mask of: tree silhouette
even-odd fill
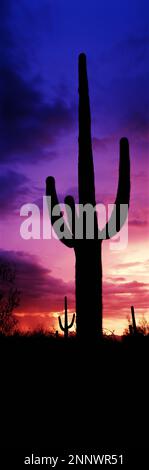
[[[98,336],[102,334],[102,265],[101,252],[102,238],[108,239],[113,236],[120,230],[126,219],[128,211],[126,211],[122,221],[120,217],[120,205],[123,204],[129,205],[130,191],[130,173],[129,146],[127,138],[123,138],[120,142],[120,155],[119,178],[117,194],[114,208],[109,221],[101,232],[98,229],[97,215],[95,212],[94,221],[94,239],[86,239],[86,232],[85,223],[83,226],[83,239],[76,239],[75,234],[75,227],[77,216],[74,200],[72,196],[67,196],[64,201],[70,208],[73,216],[71,230],[64,220],[63,218],[64,235],[61,240],[65,246],[74,249],[76,260],[75,270],[76,278],[76,328],[78,337],[82,340],[90,339],[94,341]],[[89,203],[92,207],[96,207],[93,159],[92,151],[91,128],[90,105],[89,101],[88,84],[86,62],[86,57],[83,53],[79,55],[79,146],[78,169],[79,204],[85,205]],[[53,177],[48,177],[46,181],[46,194],[51,197],[51,209],[53,210],[55,206],[59,204],[55,186],[55,181]],[[52,225],[55,223],[56,217],[51,214],[51,221]],[[63,216],[61,211],[59,216],[57,216],[57,220]]]
[[[14,309],[17,308],[20,302],[20,293],[18,289],[16,288],[15,283],[15,271],[8,262],[3,264],[1,264],[0,269],[1,288],[0,289],[0,332],[5,335],[7,335],[11,334],[14,330],[18,322],[15,316],[14,315]]]

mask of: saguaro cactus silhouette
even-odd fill
[[[131,310],[132,320],[132,324],[133,334],[136,335],[137,333],[137,328],[135,316],[134,306],[131,306]]]
[[[65,313],[64,326],[62,325],[62,321],[60,316],[58,317],[59,323],[59,325],[61,329],[64,333],[65,340],[66,339],[68,338],[68,333],[69,329],[71,329],[74,323],[75,318],[75,314],[73,314],[72,320],[70,324],[68,324],[68,320],[67,307],[67,298],[66,295],[64,299]]]
[[[64,201],[71,209],[73,216],[71,229],[70,229],[63,218],[64,236],[60,239],[64,245],[70,248],[74,248],[76,260],[75,268],[76,278],[76,327],[77,335],[83,340],[89,339],[93,340],[98,336],[102,334],[102,269],[101,252],[102,238],[108,239],[119,231],[127,218],[127,209],[121,219],[120,214],[120,204],[129,206],[130,188],[130,175],[129,146],[128,141],[125,137],[120,140],[120,155],[119,178],[117,194],[113,211],[110,218],[102,232],[98,231],[97,215],[95,212],[94,223],[94,239],[87,239],[83,232],[83,239],[76,239],[75,234],[75,226],[76,218],[75,203],[72,196],[67,196]],[[85,54],[79,54],[79,145],[78,168],[78,176],[79,204],[85,205],[89,203],[92,207],[96,206],[94,178],[94,173],[92,149],[90,106],[89,99],[86,60]],[[51,214],[55,205],[59,205],[55,185],[55,181],[53,177],[48,177],[46,183],[46,192],[47,196],[51,196]],[[51,224],[55,223],[56,217],[51,215]],[[57,218],[62,217],[62,212]]]

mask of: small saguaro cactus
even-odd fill
[[[132,321],[132,327],[134,336],[135,335],[137,334],[137,328],[135,316],[134,306],[131,306]]]
[[[69,325],[68,323],[68,319],[67,308],[67,298],[65,295],[64,302],[65,312],[64,316],[65,314],[64,322],[64,326],[62,325],[62,321],[60,316],[58,317],[60,329],[64,332],[64,336],[66,340],[68,337],[68,333],[69,329],[71,329],[74,323],[75,318],[75,314],[73,314],[72,320]]]

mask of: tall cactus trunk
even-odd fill
[[[94,340],[102,335],[102,274],[101,251],[101,243],[97,242],[96,244],[94,240],[89,240],[80,248],[82,249],[76,251],[76,318],[77,334],[78,338]]]
[[[75,251],[76,257],[76,315],[77,335],[81,338],[94,338],[102,334],[102,274],[101,251],[101,241],[93,239],[86,240],[85,236],[82,244],[77,246]],[[88,85],[86,62],[86,58],[84,54],[80,54],[79,59],[79,147],[78,170],[79,194],[79,204],[83,205],[90,204],[94,207],[96,206],[95,192],[93,159],[92,150],[90,109]],[[95,233],[97,233],[97,217],[95,213],[94,224]]]

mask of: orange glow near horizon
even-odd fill
[[[64,317],[64,311],[59,312],[43,313],[35,313],[30,317],[30,322],[26,313],[18,312],[15,314],[19,322],[18,327],[21,332],[24,332],[38,330],[38,328],[43,328],[43,330],[53,333],[57,331],[61,334],[63,334],[59,328],[58,317],[59,315],[62,316],[62,321]],[[111,318],[103,318],[103,332],[109,334],[113,333],[119,336],[121,336],[126,328],[128,328],[129,319],[131,320],[131,312],[126,310],[124,318],[115,318],[111,316]],[[144,318],[149,322],[149,310],[145,313],[140,309],[136,310],[136,321],[138,326]],[[68,312],[68,316],[70,316],[71,321],[71,316],[75,311],[70,309]],[[75,332],[76,327],[76,323],[73,324],[75,325],[71,328],[71,332]],[[26,319],[27,316],[27,321]]]

